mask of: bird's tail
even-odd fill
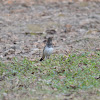
[[[44,59],[42,58],[39,60],[42,61]]]
[[[40,60],[41,61],[45,58],[44,54]]]

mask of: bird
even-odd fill
[[[49,58],[49,57],[53,52],[54,48],[53,50],[52,40],[52,37],[49,37],[45,46],[43,50],[42,59],[41,57],[40,61],[44,60],[44,58]]]

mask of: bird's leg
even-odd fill
[[[51,58],[49,57],[51,56],[47,56],[47,59]]]

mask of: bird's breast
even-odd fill
[[[44,51],[44,55],[47,56],[51,55],[53,52],[53,48],[51,47],[45,47]]]

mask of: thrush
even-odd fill
[[[46,45],[43,50],[42,58],[39,60],[41,61],[45,58],[49,58],[49,57],[53,52],[53,51],[52,38],[50,36],[47,41]]]

